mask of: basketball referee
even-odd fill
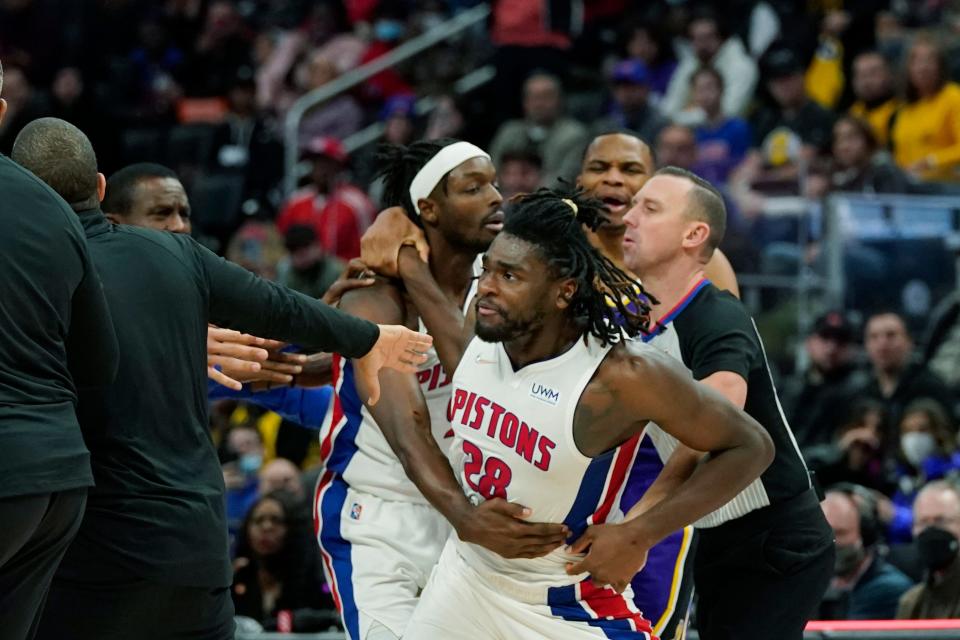
[[[362,375],[376,388],[376,371],[383,365],[411,372],[431,343],[429,338],[398,327],[378,326],[261,279],[209,252],[187,236],[110,224],[98,207],[106,186],[88,138],[74,126],[52,117],[28,123],[15,140],[12,158],[49,184],[70,204],[84,228],[93,261],[101,277],[120,346],[119,375],[109,387],[80,395],[79,421],[90,452],[95,482],[80,529],[55,576],[37,637],[54,640],[233,640],[233,606],[229,591],[232,577],[224,512],[224,480],[208,429],[206,374],[207,321],[356,358]]]
[[[680,359],[697,379],[710,386],[741,407],[767,430],[777,448],[774,461],[758,480],[724,506],[695,523],[701,535],[694,561],[694,583],[699,596],[697,616],[699,635],[705,640],[800,640],[807,620],[814,612],[832,576],[834,563],[833,534],[821,511],[810,477],[782,412],[756,326],[739,301],[706,281],[702,270],[723,237],[726,214],[722,198],[710,184],[686,170],[669,167],[656,172],[635,197],[624,221],[627,226],[624,243],[626,264],[660,302],[653,311],[654,323],[644,340]],[[647,429],[666,465],[664,470],[628,517],[635,517],[649,509],[694,472],[702,454],[685,448],[653,424]],[[588,532],[595,544],[603,544],[603,530]]]

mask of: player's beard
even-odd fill
[[[484,319],[478,316],[476,322],[475,335],[483,341],[492,343],[512,341],[529,334],[541,326],[544,314],[538,311],[528,318],[509,318],[500,313],[501,322],[494,324],[485,324]]]

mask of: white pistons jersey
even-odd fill
[[[401,464],[374,419],[361,400],[355,384],[353,364],[350,360],[335,354],[333,361],[333,385],[335,392],[332,409],[326,419],[320,433],[320,455],[327,469],[336,473],[353,489],[375,495],[384,500],[403,501],[427,504],[426,500],[406,474]],[[428,359],[418,367],[416,374],[429,412],[432,432],[442,451],[446,453],[453,436],[448,419],[448,411],[451,395],[451,379],[443,369],[435,350],[432,346],[427,353]],[[472,280],[463,307],[464,314],[475,294],[477,281]],[[474,274],[478,274],[479,260],[474,264]],[[421,320],[420,331],[427,332]]]
[[[585,457],[577,448],[573,432],[574,416],[580,397],[611,348],[590,337],[578,340],[568,351],[550,360],[534,363],[515,371],[502,345],[483,342],[476,338],[469,345],[454,377],[450,419],[455,434],[450,450],[451,464],[466,494],[476,503],[497,496],[532,509],[531,521],[564,523],[572,530],[571,542],[591,524],[623,520],[618,504],[637,450],[640,435],[596,458]],[[549,604],[556,599],[569,601],[587,575],[571,576],[565,573],[565,564],[576,558],[559,550],[537,559],[506,559],[486,549],[457,539],[454,543],[462,558],[497,590],[524,602]]]

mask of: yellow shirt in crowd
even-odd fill
[[[915,163],[926,158],[931,162],[933,168],[922,173],[920,177],[926,180],[941,181],[958,181],[957,169],[960,164],[960,85],[948,83],[935,96],[902,105],[891,132],[895,162],[905,170]]]
[[[856,102],[849,108],[849,113],[854,116],[863,119],[870,125],[878,144],[882,148],[886,148],[888,143],[888,137],[890,121],[891,117],[896,111],[899,106],[899,100],[893,98],[870,110],[861,100]]]

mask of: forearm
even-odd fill
[[[631,528],[636,539],[652,546],[668,535],[720,508],[736,496],[763,472],[771,459],[762,453],[766,447],[758,435],[740,445],[710,455],[695,469],[690,477],[645,513],[643,518],[637,518],[624,525]]]
[[[670,495],[693,474],[702,456],[703,455],[680,444],[673,453],[660,473],[641,498],[628,512],[625,519],[632,520],[649,511]]]
[[[400,251],[398,263],[400,276],[423,321],[434,340],[434,346],[445,372],[450,376],[454,373],[472,336],[472,330],[465,326],[465,318],[460,309],[455,306],[441,290],[433,277],[428,264],[421,260],[414,247],[404,246]]]
[[[240,267],[224,260],[201,248],[201,257],[210,288],[210,316],[214,323],[260,336],[292,342],[314,349],[340,353],[347,357],[362,357],[372,348],[379,336],[379,330],[375,324],[349,315],[309,297],[259,278]]]

